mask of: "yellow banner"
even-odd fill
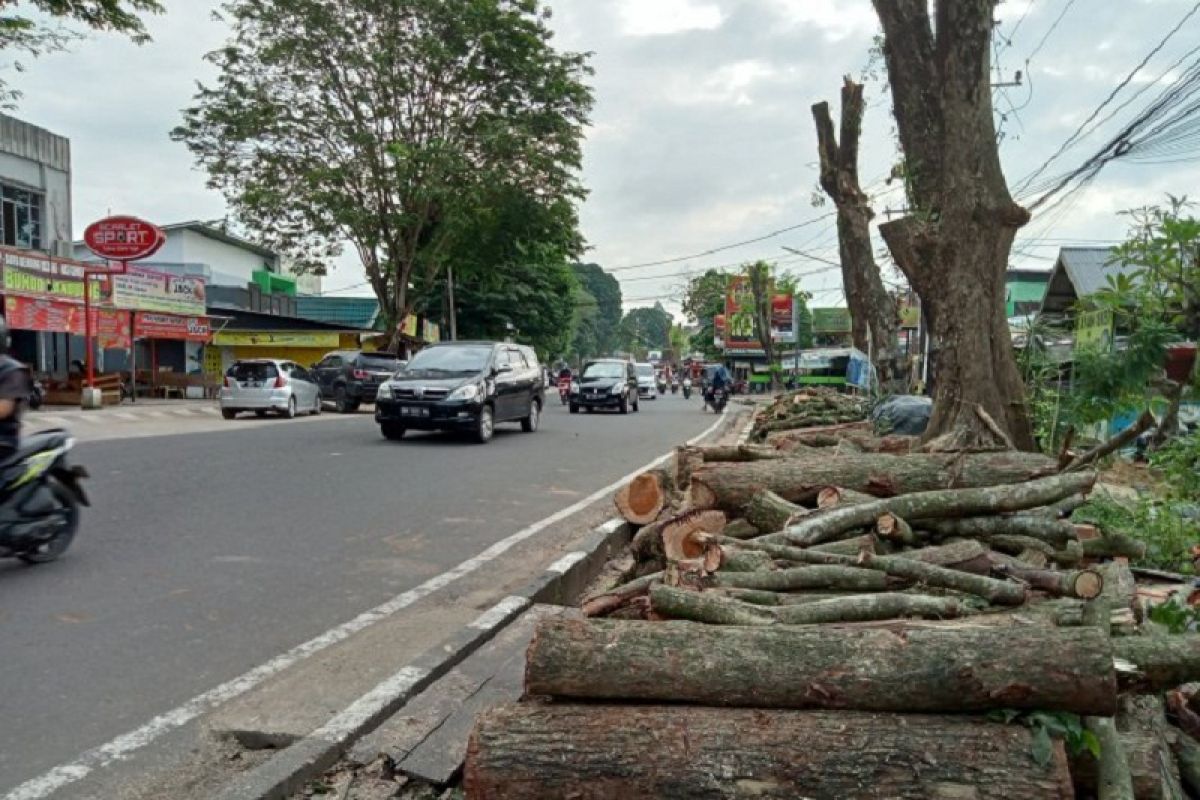
[[[405,318],[403,324],[401,327],[401,333],[407,336],[416,338],[417,334],[418,320],[417,316],[409,314]]]
[[[290,347],[316,347],[335,349],[340,346],[340,338],[338,333],[301,333],[279,332],[219,332],[214,336],[213,344],[220,346]]]

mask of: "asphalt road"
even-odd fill
[[[713,424],[714,416],[675,396],[642,403],[640,414],[568,415],[553,396],[539,433],[523,434],[516,425],[501,425],[492,444],[481,446],[440,434],[414,434],[398,444],[383,441],[370,415],[248,425],[232,422],[219,431],[80,443],[74,455],[94,474],[88,487],[94,501],[72,550],[59,562],[30,568],[10,560],[0,566],[0,793],[136,726],[478,553],[490,544],[615,480]]]

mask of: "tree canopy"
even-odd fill
[[[583,292],[580,299],[578,315],[579,324],[571,350],[581,358],[594,357],[608,354],[620,347],[619,333],[622,317],[622,295],[620,285],[616,278],[594,263],[574,264],[574,270]]]
[[[35,58],[44,54],[64,49],[83,34],[57,23],[62,22],[78,22],[93,30],[114,32],[125,35],[139,45],[151,40],[140,15],[161,13],[163,9],[159,0],[26,0],[10,0],[0,4],[5,10],[0,15],[0,53],[18,58],[23,55]],[[7,81],[0,79],[0,107],[12,108],[21,93],[10,88]],[[11,64],[15,70],[22,71],[26,68],[18,59]],[[23,5],[42,17],[31,16],[21,10]],[[47,17],[52,18],[54,25],[43,20]]]
[[[208,57],[221,71],[214,85],[202,85],[173,137],[185,143],[246,228],[308,269],[318,268],[347,242],[354,248],[390,325],[412,311],[417,295],[432,284],[478,223],[518,192],[562,222],[562,204],[572,205],[585,194],[578,178],[582,131],[592,104],[586,55],[555,51],[540,0],[229,0],[222,9],[234,32],[229,42]],[[535,236],[521,240],[526,252],[560,252],[563,240],[557,229],[546,244]]]
[[[643,307],[630,310],[621,321],[621,337],[624,348],[634,352],[641,352],[653,350],[665,351],[670,349],[671,344],[670,335],[672,324],[672,317],[663,307],[661,303],[656,302],[653,307]]]
[[[691,337],[690,346],[693,351],[699,351],[711,358],[719,357],[722,353],[714,347],[715,317],[726,312],[726,295],[731,275],[723,271],[710,269],[702,274],[690,279],[684,294],[682,309],[687,318],[698,326],[698,331]]]

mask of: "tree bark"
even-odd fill
[[[967,611],[966,605],[954,597],[941,597],[893,592],[862,594],[801,604],[790,604],[773,607],[759,606],[731,599],[714,592],[689,591],[667,586],[656,586],[651,589],[651,607],[661,616],[719,625],[813,625],[837,622],[850,622],[911,617],[942,619],[963,616]]]
[[[989,575],[993,567],[988,548],[976,541],[964,540],[943,545],[902,552],[896,555],[899,557],[919,561],[960,571],[983,575]]]
[[[743,445],[718,445],[696,446],[692,448],[701,458],[704,463],[719,462],[744,462],[764,460],[773,460],[788,457],[785,453],[767,445],[741,444]]]
[[[870,221],[874,215],[867,196],[860,187],[858,173],[858,153],[864,107],[863,86],[846,77],[841,92],[840,143],[826,102],[811,106],[817,134],[821,186],[836,206],[840,261],[847,301],[851,314],[854,345],[860,350],[870,353],[884,391],[896,391],[898,380],[903,378],[899,363],[897,314],[894,300],[887,292],[875,261],[870,235]]]
[[[1000,163],[992,107],[990,43],[993,32],[994,0],[968,0],[936,4],[936,31],[930,17],[930,4],[921,0],[872,0],[884,30],[884,53],[904,162],[902,170],[911,211],[908,216],[882,224],[879,229],[897,264],[919,295],[930,335],[934,408],[924,439],[927,443],[950,435],[956,445],[992,444],[997,439],[976,410],[981,407],[1020,449],[1036,449],[1021,377],[1014,358],[1005,311],[1005,272],[1016,231],[1029,221],[1029,213],[1011,199]]]
[[[754,493],[744,510],[744,517],[761,533],[768,533],[782,530],[789,521],[809,513],[808,509],[785,500],[773,492],[765,489]]]
[[[1009,485],[996,485],[977,488],[922,491],[877,500],[873,502],[825,510],[803,518],[779,533],[767,535],[755,541],[770,543],[781,542],[807,546],[838,538],[846,531],[873,523],[880,515],[890,512],[904,518],[933,518],[1019,511],[1045,504],[1068,494],[1089,490],[1096,480],[1095,472],[1066,474]]]
[[[887,590],[889,583],[887,575],[876,570],[856,568],[850,559],[848,565],[813,565],[780,570],[752,572],[733,572],[714,575],[713,585],[717,587],[761,589],[775,591],[784,591],[808,589],[831,589],[870,592]]]
[[[961,630],[911,629],[898,636],[896,631],[843,628],[713,628],[682,623],[656,624],[611,621],[547,620],[538,626],[527,656],[526,693],[571,699],[651,701],[799,709],[812,708],[910,712],[967,712],[1009,708],[1103,715],[1116,712],[1116,680],[1105,634],[1089,628],[1061,629],[1042,627]]]
[[[604,616],[628,602],[632,598],[646,594],[653,583],[662,579],[663,573],[659,571],[638,578],[599,594],[586,598],[581,605],[581,610],[585,617],[593,617]]]
[[[744,463],[709,463],[695,470],[691,477],[692,485],[700,484],[714,495],[717,508],[739,512],[759,489],[769,489],[789,502],[798,503],[810,501],[826,486],[836,486],[877,496],[888,496],[955,487],[976,487],[1018,483],[1056,472],[1056,461],[1041,455],[1015,452],[989,452],[985,453],[888,455],[874,454],[786,458],[775,461]]]
[[[1012,564],[995,565],[994,570],[997,574],[1023,581],[1033,588],[1056,597],[1069,597],[1088,600],[1098,597],[1102,592],[1104,583],[1101,575],[1094,570],[1060,571],[1017,566]]]
[[[1003,516],[988,516],[951,519],[915,520],[911,523],[917,528],[925,529],[944,537],[950,536],[986,539],[996,535],[1014,535],[1030,537],[1046,542],[1055,548],[1062,548],[1068,541],[1076,539],[1075,529],[1069,522],[1030,512]]]
[[[720,569],[726,572],[750,572],[770,570],[774,567],[774,560],[767,554],[760,551],[753,551],[726,547],[722,549],[722,561]]]
[[[974,717],[658,706],[547,704],[524,703],[498,707],[481,715],[469,741],[464,773],[466,800],[779,800],[920,800],[962,798],[977,800],[1063,800],[1074,798],[1064,749],[1056,742],[1049,763],[1040,766],[1031,758],[1032,732],[1021,726],[995,724]]]
[[[1134,424],[1092,449],[1078,456],[1068,463],[1063,471],[1077,471],[1133,442],[1139,435],[1152,427],[1156,421],[1154,417],[1149,411],[1145,409]]]
[[[818,509],[823,509],[841,505],[847,505],[871,501],[877,499],[872,495],[833,486],[828,486],[820,490],[816,497],[816,504]]]
[[[1190,736],[1182,732],[1175,737],[1173,748],[1184,784],[1191,792],[1194,797],[1200,795],[1200,745]]]
[[[1132,778],[1124,747],[1118,734],[1114,720],[1110,717],[1089,716],[1084,719],[1085,727],[1095,735],[1100,747],[1097,787],[1097,800],[1135,800]]]
[[[1163,692],[1189,682],[1200,680],[1200,634],[1182,634],[1169,636],[1132,636],[1113,639],[1114,656],[1133,666],[1133,672],[1123,671],[1118,674],[1123,686],[1143,693],[1156,693]]]

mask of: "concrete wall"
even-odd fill
[[[72,232],[70,172],[70,140],[46,130],[0,113],[0,181],[22,188],[43,193],[42,250],[61,256],[69,252]]]

